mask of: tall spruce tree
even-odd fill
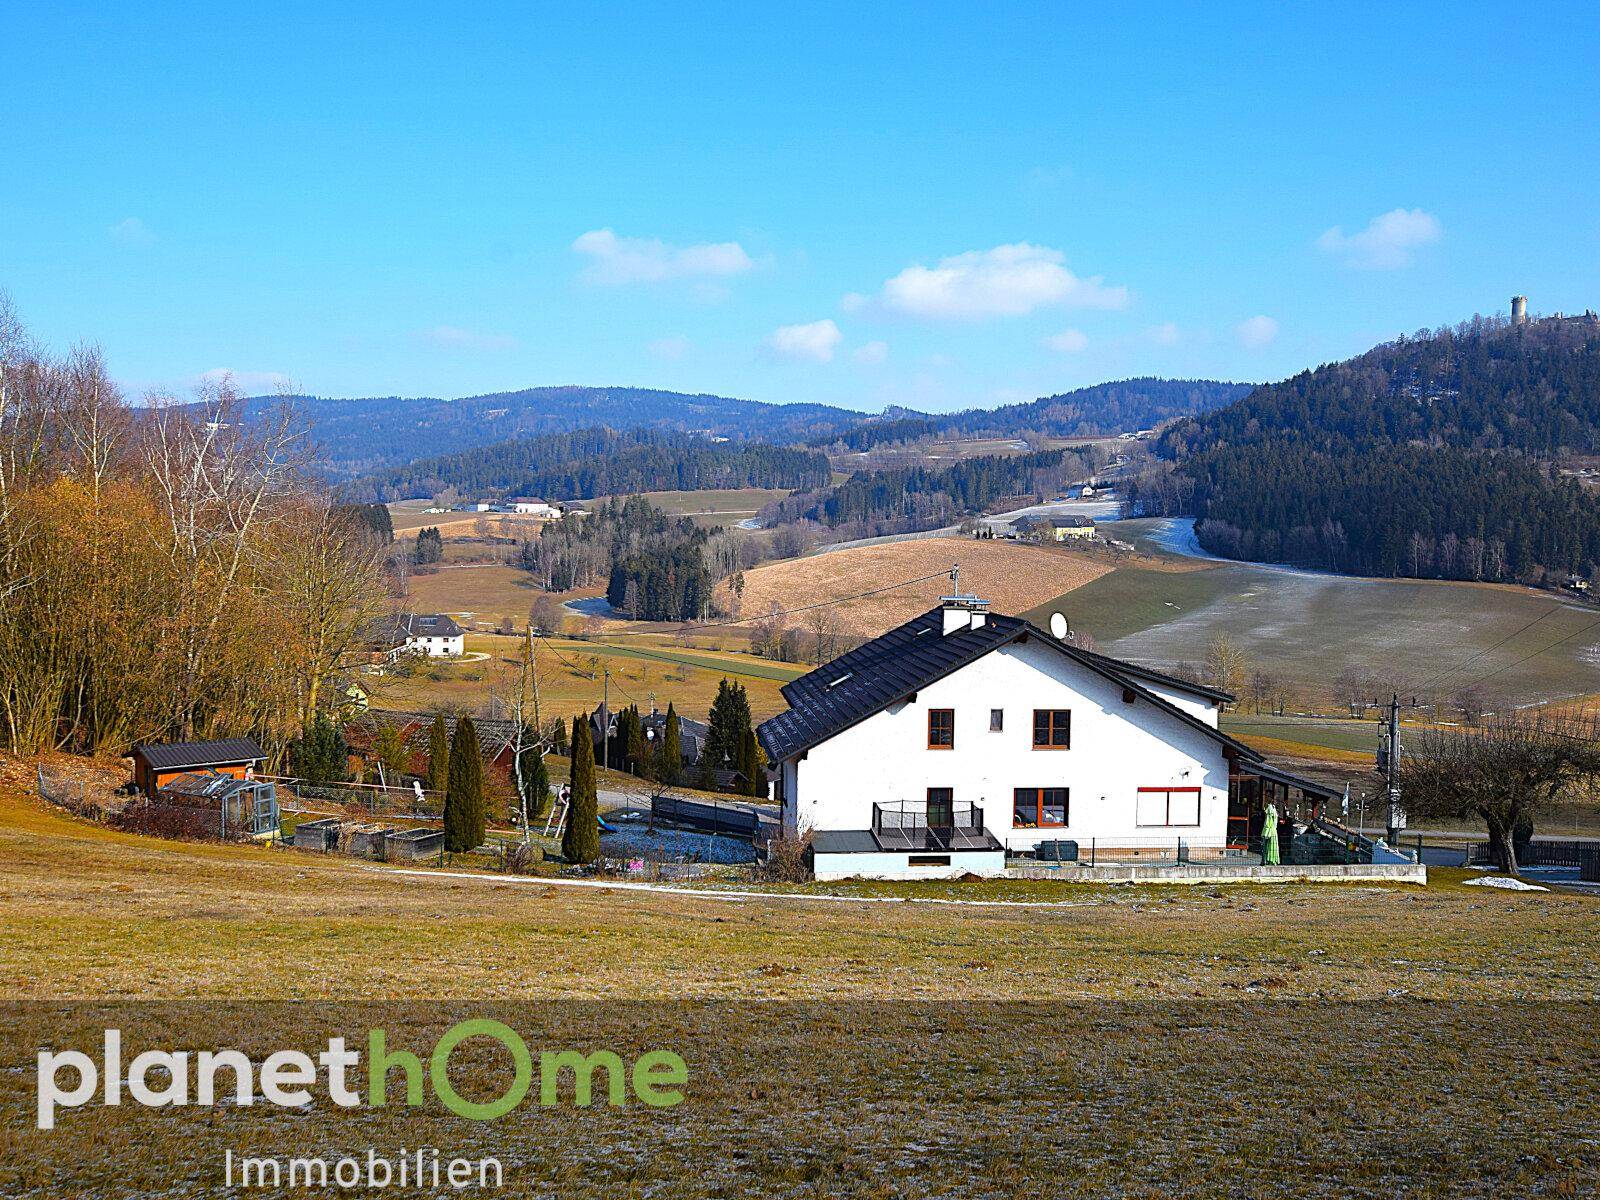
[[[742,738],[739,770],[744,777],[746,794],[755,797],[765,796],[767,792],[765,776],[761,764],[761,758],[759,746],[755,733],[747,727]]]
[[[448,783],[450,736],[447,724],[443,714],[436,714],[430,730],[427,781],[427,788],[436,793],[442,793],[447,789]]]
[[[704,786],[711,782],[714,772],[725,769],[743,771],[746,752],[745,741],[751,730],[751,715],[748,697],[742,684],[724,679],[719,684],[718,692],[709,712],[709,727],[704,749],[701,775]]]
[[[631,772],[643,778],[649,778],[652,773],[652,765],[644,735],[643,722],[638,709],[635,705],[630,710],[626,745]]]
[[[655,777],[662,783],[670,786],[678,783],[682,773],[681,730],[674,706],[669,702],[661,738],[656,747]]]
[[[568,863],[585,864],[593,862],[599,855],[598,812],[593,744],[587,721],[580,717],[574,720],[572,739],[570,784],[571,799],[562,841],[562,856]]]
[[[471,850],[482,844],[486,831],[486,813],[483,792],[483,771],[478,739],[471,717],[464,717],[459,720],[450,745],[448,779],[444,818],[445,848],[453,853]]]
[[[525,729],[523,746],[519,758],[522,794],[521,801],[524,818],[530,824],[544,812],[549,799],[549,776],[542,749],[532,731]]]

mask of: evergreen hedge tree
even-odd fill
[[[469,716],[458,720],[455,734],[450,743],[448,779],[444,813],[445,849],[454,852],[471,850],[482,844],[486,830],[486,813],[483,792],[483,768],[475,727]]]
[[[549,777],[542,750],[534,731],[524,728],[523,744],[519,759],[522,793],[520,798],[524,817],[530,824],[543,813],[549,799]]]
[[[662,783],[669,786],[677,784],[682,774],[681,730],[674,706],[669,702],[661,739],[657,746],[657,755],[655,767],[655,776]]]
[[[290,750],[291,772],[309,784],[321,784],[343,782],[349,778],[349,748],[341,732],[326,713],[318,713],[299,738],[292,743]]]
[[[631,772],[643,778],[649,778],[652,773],[652,766],[645,739],[642,719],[636,705],[630,711],[626,745]]]
[[[719,683],[718,692],[709,712],[709,727],[703,754],[701,773],[702,786],[712,786],[715,771],[726,768],[743,772],[746,760],[746,738],[751,734],[751,714],[748,697],[742,684],[724,679]]]
[[[427,786],[430,791],[443,794],[448,785],[448,766],[450,743],[450,734],[443,714],[436,714],[430,730],[427,776]]]
[[[562,841],[562,854],[567,863],[584,864],[593,862],[599,855],[598,812],[593,745],[587,721],[580,717],[573,720],[570,786],[571,799]]]
[[[766,782],[762,768],[759,745],[754,731],[747,728],[742,739],[739,769],[745,778],[745,792],[752,797],[766,796]]]

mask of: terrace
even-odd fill
[[[873,803],[871,832],[879,848],[886,851],[992,850],[1001,848],[1000,843],[985,830],[983,807],[934,798],[924,801],[905,801],[886,804]]]

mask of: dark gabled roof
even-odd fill
[[[464,631],[448,614],[402,614],[399,620],[399,629],[402,634],[414,637],[454,637],[463,635]]]
[[[131,754],[142,759],[151,767],[161,771],[241,764],[262,761],[266,756],[258,744],[251,738],[232,738],[208,741],[156,744],[142,743],[135,746]]]
[[[760,724],[757,733],[771,760],[778,763],[834,736],[1001,646],[1033,636],[1094,672],[1125,687],[1141,699],[1230,748],[1249,761],[1260,760],[1257,752],[1142,686],[1136,679],[1156,673],[1069,645],[1019,618],[989,612],[983,625],[943,634],[943,609],[935,608],[782,687],[781,692],[791,709]],[[1193,685],[1162,675],[1161,682],[1190,689]]]

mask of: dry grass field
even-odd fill
[[[1081,552],[1000,541],[962,538],[926,538],[852,548],[828,554],[766,564],[746,574],[740,614],[753,617],[776,606],[789,609],[880,588],[888,584],[948,570],[953,563],[961,566],[961,589],[984,597],[999,612],[1020,613],[1110,572],[1111,565]],[[948,579],[935,580],[844,604],[835,609],[842,630],[874,636],[932,607],[949,589]]]
[[[1600,1172],[1581,1135],[1600,1116],[1594,1072],[1600,901],[1561,893],[1515,895],[1462,887],[1460,874],[1437,872],[1427,889],[1317,884],[1191,890],[1030,884],[1015,903],[948,904],[993,892],[964,885],[881,885],[852,900],[635,891],[422,868],[413,872],[284,850],[164,842],[113,833],[48,810],[20,791],[21,764],[0,785],[0,990],[10,1003],[0,1012],[0,1188],[7,1196],[217,1194],[224,1153],[328,1154],[426,1145],[503,1160],[508,1194],[577,1196],[1166,1196],[1593,1195]],[[254,1057],[384,1027],[395,1044],[424,1051],[453,1020],[490,1016],[507,1022],[537,1048],[673,1049],[689,1068],[679,1108],[528,1106],[497,1122],[466,1122],[438,1106],[336,1109],[320,1091],[309,1110],[91,1108],[66,1113],[48,1138],[32,1129],[32,1046],[96,1046],[99,1029],[115,1023],[130,1048],[240,1046]],[[452,1060],[452,1079],[466,1095],[495,1095],[507,1082],[506,1058],[489,1042]]]
[[[668,639],[625,638],[613,641],[552,638],[537,643],[542,682],[541,699],[548,713],[569,716],[596,708],[604,693],[603,671],[611,672],[610,694],[613,707],[635,702],[646,709],[652,696],[663,711],[671,701],[682,715],[704,720],[722,678],[736,679],[746,687],[754,719],[761,720],[785,707],[777,689],[810,668],[797,664],[784,664],[723,650],[681,648]],[[522,639],[476,634],[467,638],[468,653],[485,653],[488,659],[464,661],[435,660],[411,664],[410,672],[361,677],[375,707],[486,713],[492,693],[505,703],[515,692],[516,655]]]

